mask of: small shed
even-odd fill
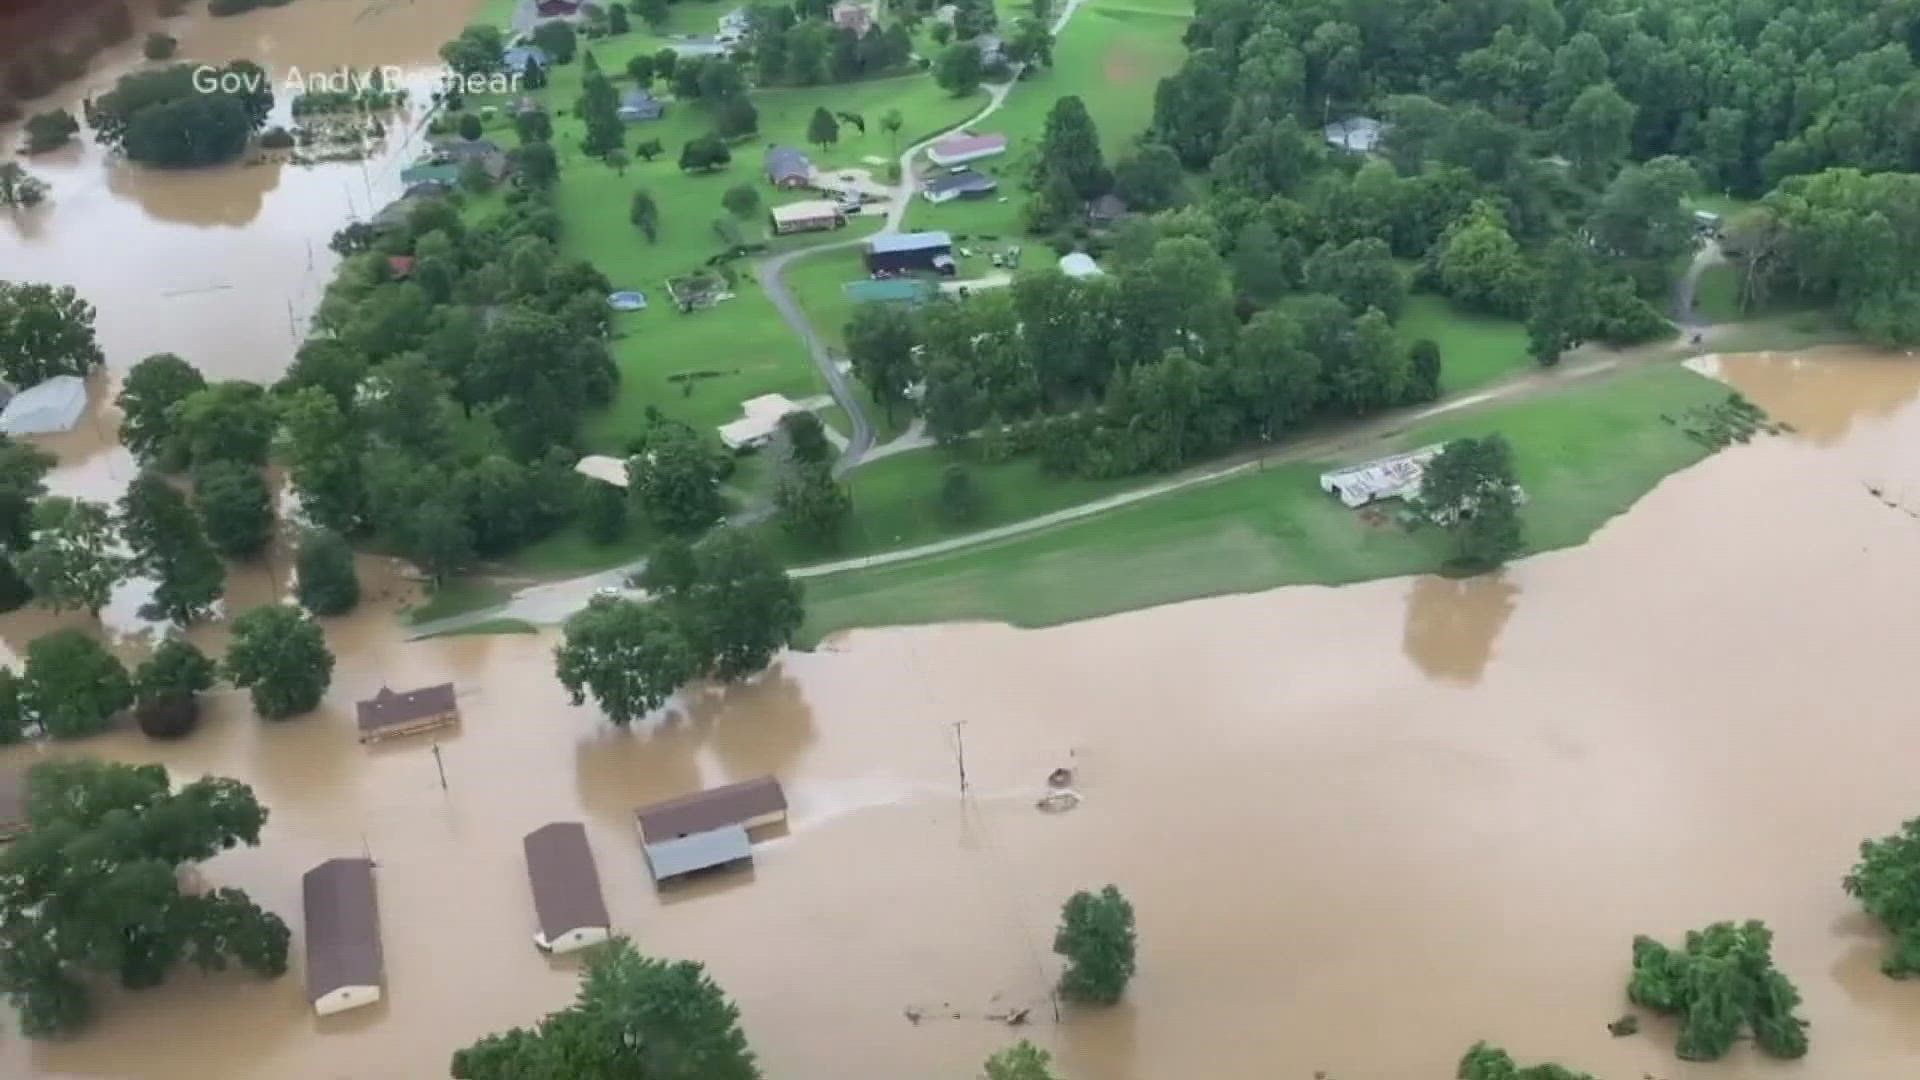
[[[1319,483],[1324,492],[1336,495],[1348,508],[1357,508],[1381,499],[1396,498],[1415,498],[1419,494],[1426,464],[1439,454],[1442,446],[1431,445],[1416,450],[1325,473],[1320,476]]]
[[[782,235],[800,232],[829,230],[843,226],[846,221],[845,213],[837,202],[824,199],[814,199],[773,207],[770,212],[774,233]]]
[[[303,901],[306,947],[306,975],[308,996],[317,1014],[325,1016],[378,1002],[382,998],[383,957],[372,861],[366,858],[335,858],[314,867],[303,876]]]
[[[951,256],[953,239],[944,231],[881,234],[873,237],[866,244],[865,261],[871,273],[897,273],[921,270],[933,270],[945,273],[955,272]]]
[[[966,169],[951,174],[930,179],[922,186],[922,195],[928,202],[937,204],[964,198],[981,198],[991,194],[997,189],[997,182],[990,176],[970,169]]]
[[[1104,273],[1091,256],[1083,252],[1073,252],[1060,258],[1058,264],[1060,270],[1069,277],[1084,278],[1102,276]]]
[[[0,768],[0,844],[9,841],[25,832],[27,828],[26,801],[26,776],[18,770]]]
[[[782,418],[793,412],[804,411],[803,407],[780,394],[774,393],[752,398],[742,404],[743,417],[718,426],[718,433],[726,448],[737,451],[762,447],[772,440]]]
[[[803,188],[809,184],[812,173],[811,160],[799,150],[775,145],[768,148],[764,160],[764,171],[770,183],[777,187],[785,189]]]
[[[635,88],[627,91],[623,94],[616,112],[619,119],[624,122],[629,123],[658,120],[663,116],[665,105],[645,89]]]
[[[664,883],[672,879],[700,871],[752,860],[751,843],[745,828],[739,825],[727,825],[707,831],[644,844],[647,860],[656,883]]]
[[[750,829],[785,821],[788,807],[784,792],[778,780],[771,776],[763,776],[652,804],[635,812],[643,840],[652,843],[688,836],[732,825]]]
[[[61,374],[25,390],[13,397],[0,412],[0,432],[11,436],[60,433],[70,430],[76,425],[87,404],[86,383],[78,376]]]
[[[573,471],[595,480],[625,489],[630,485],[626,459],[603,455],[586,455],[577,461]]]
[[[938,141],[928,151],[928,158],[933,164],[944,167],[958,165],[1004,153],[1009,142],[1005,134],[981,134],[961,133]]]
[[[373,698],[357,702],[356,709],[360,742],[367,743],[390,737],[413,734],[453,724],[459,720],[454,684],[444,683],[401,693],[382,687]]]
[[[611,933],[610,920],[584,825],[578,822],[553,822],[527,834],[523,841],[531,889],[541,930],[533,939],[539,949],[557,954],[570,952],[607,940]]]
[[[1343,119],[1326,125],[1323,131],[1324,140],[1333,147],[1355,153],[1367,154],[1373,152],[1386,132],[1388,126],[1376,118],[1355,116]]]

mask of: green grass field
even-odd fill
[[[905,221],[909,229],[938,229],[972,237],[1020,238],[1026,181],[1049,112],[1060,96],[1076,94],[1082,98],[1100,133],[1103,151],[1110,162],[1149,126],[1157,83],[1180,66],[1186,55],[1181,39],[1192,5],[1161,0],[1089,0],[1072,18],[1055,44],[1053,68],[1036,70],[1013,89],[1003,107],[976,127],[981,132],[1008,135],[1009,152],[974,166],[996,176],[1005,199],[961,200],[935,206],[917,198]]]
[[[1373,524],[1320,492],[1315,481],[1325,465],[1309,462],[1253,471],[989,546],[892,566],[807,580],[807,641],[846,627],[979,619],[1039,626],[1198,597],[1305,583],[1332,584],[1440,569],[1450,553],[1445,537],[1433,529],[1408,532],[1389,521]],[[1510,439],[1529,503],[1523,512],[1529,553],[1578,544],[1671,473],[1703,458],[1709,451],[1662,418],[1725,399],[1726,387],[1676,366],[1643,369],[1554,395],[1439,419],[1407,431],[1397,442],[1406,447],[1498,430]]]
[[[1517,321],[1462,311],[1442,296],[1419,294],[1411,297],[1396,327],[1403,342],[1409,345],[1420,338],[1432,339],[1439,346],[1442,360],[1441,385],[1444,393],[1462,393],[1531,366],[1526,329]]]
[[[1695,309],[1698,315],[1712,322],[1731,322],[1743,317],[1739,300],[1740,281],[1738,269],[1730,265],[1722,264],[1708,267],[1701,273],[1695,292]]]

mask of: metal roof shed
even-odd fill
[[[644,849],[656,883],[661,883],[680,876],[752,858],[751,846],[745,828],[739,825],[729,825],[707,831],[647,844]]]
[[[0,432],[9,435],[51,434],[72,430],[87,405],[86,385],[82,378],[72,375],[61,375],[47,380],[21,392],[9,401],[0,413]]]
[[[952,244],[951,236],[945,231],[928,231],[923,232],[882,234],[872,237],[868,242],[869,252],[876,254],[886,254],[950,248]]]

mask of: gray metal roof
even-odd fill
[[[381,985],[383,966],[381,939],[371,860],[364,858],[334,858],[313,868],[303,876],[303,900],[306,934],[307,966],[306,974],[309,998],[314,1001],[341,987]]]
[[[523,843],[536,911],[545,937],[550,940],[577,929],[611,926],[584,825],[578,822],[553,822],[526,835]]]
[[[875,236],[868,241],[871,253],[889,253],[921,251],[936,248],[950,248],[952,243],[950,235],[942,230],[924,232],[885,234]]]
[[[771,178],[778,179],[789,176],[808,177],[811,172],[811,162],[804,153],[789,147],[773,146],[768,149],[765,155],[765,171]]]
[[[645,845],[648,861],[657,882],[693,872],[751,858],[751,845],[745,829],[739,825],[729,825],[708,831]]]
[[[986,192],[994,190],[998,183],[991,177],[973,170],[967,170],[962,172],[935,178],[925,184],[924,191],[931,193],[941,193],[949,190],[963,192]]]

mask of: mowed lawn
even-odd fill
[[[1433,528],[1409,532],[1388,520],[1370,521],[1320,492],[1316,480],[1326,463],[1302,463],[1254,470],[1025,536],[950,555],[806,580],[809,641],[847,627],[978,619],[1041,626],[1198,597],[1304,583],[1334,584],[1440,569],[1451,553],[1446,537]],[[1705,457],[1709,451],[1665,419],[1726,399],[1726,387],[1676,366],[1641,369],[1553,395],[1434,420],[1406,431],[1397,443],[1405,447],[1498,431],[1510,439],[1529,503],[1523,511],[1529,553],[1578,544],[1669,474]]]
[[[1089,0],[1073,16],[1055,44],[1053,67],[1036,69],[1013,88],[1002,108],[976,126],[980,133],[1002,133],[1009,137],[1009,152],[974,166],[997,177],[1004,201],[994,198],[934,205],[917,199],[907,217],[906,227],[918,230],[938,229],[972,237],[1021,237],[1026,183],[1050,109],[1061,96],[1080,95],[1100,134],[1103,151],[1109,162],[1123,153],[1150,124],[1158,81],[1179,68],[1187,55],[1181,39],[1191,15],[1191,4],[1153,0]]]
[[[1396,328],[1403,343],[1409,345],[1420,339],[1431,339],[1439,346],[1441,357],[1441,385],[1444,393],[1453,394],[1469,391],[1531,366],[1526,328],[1517,321],[1463,311],[1444,297],[1430,294],[1411,295]]]

